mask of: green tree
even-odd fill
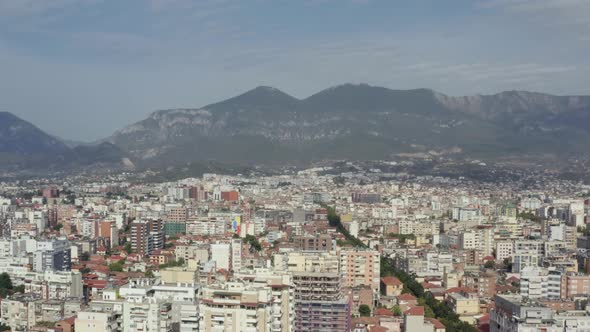
[[[152,270],[150,269],[148,269],[145,273],[145,277],[148,278],[154,278],[154,275]]]
[[[369,317],[371,314],[371,310],[369,306],[364,304],[359,306],[359,312],[360,316],[365,317]]]
[[[131,254],[132,252],[132,246],[130,242],[126,242],[125,244],[125,248],[124,248],[127,253],[127,254]]]
[[[90,257],[90,254],[87,252],[85,252],[80,255],[80,260],[83,261],[88,261]]]
[[[257,251],[261,251],[262,249],[261,245],[257,238],[255,236],[251,235],[246,235],[246,236],[243,241],[249,244],[251,248]]]
[[[0,274],[0,289],[4,289],[9,290],[13,289],[13,286],[12,281],[8,273],[5,272]]]
[[[398,317],[402,315],[402,313],[401,309],[399,305],[395,305],[392,310],[392,311],[394,315],[394,316],[398,316]]]
[[[109,271],[114,272],[123,272],[123,266],[125,262],[125,260],[120,260],[120,261],[113,263],[109,264]]]
[[[494,269],[495,267],[495,261],[491,260],[490,260],[488,261],[484,264],[484,267],[487,269]]]

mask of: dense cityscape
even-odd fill
[[[590,332],[590,0],[409,0],[0,0],[0,332]]]
[[[587,331],[590,327],[590,315],[586,310],[590,289],[589,222],[590,186],[556,179],[542,189],[528,189],[519,181],[493,184],[470,180],[382,172],[349,162],[345,165],[358,171],[338,173],[329,165],[269,176],[205,174],[199,178],[189,178],[171,182],[137,181],[137,174],[123,173],[98,177],[73,176],[61,179],[16,180],[0,183],[0,219],[2,223],[0,247],[0,329],[15,331],[322,331],[435,331]]]

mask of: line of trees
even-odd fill
[[[385,258],[381,258],[381,266],[385,268],[385,273],[396,277],[403,283],[404,287],[403,292],[412,294],[417,298],[418,304],[425,307],[425,317],[435,318],[445,325],[447,332],[477,332],[478,330],[473,326],[460,320],[459,315],[456,314],[446,302],[435,299],[430,292],[425,292],[421,284],[417,282],[414,277],[400,270],[395,269],[389,260]]]
[[[414,277],[402,271],[395,268],[389,259],[382,257],[380,262],[381,268],[381,276],[395,276],[404,284],[403,292],[413,294],[418,300],[418,304],[425,307],[425,316],[431,318],[435,318],[445,325],[447,332],[479,332],[474,326],[460,320],[458,315],[452,311],[451,307],[445,302],[439,301],[433,297],[431,293],[425,291],[421,284],[417,282]],[[348,242],[357,247],[368,248],[364,243],[349,233],[343,226],[340,217],[336,212],[334,207],[324,206],[328,211],[328,219],[331,227],[335,227],[338,231],[344,235]]]

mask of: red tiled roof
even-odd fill
[[[424,308],[423,306],[415,306],[417,307],[413,307],[407,310],[406,310],[404,314],[410,316],[424,316],[425,313]]]
[[[516,282],[520,280],[518,277],[514,276],[511,277],[505,280],[508,282],[511,283]]]
[[[100,289],[102,289],[106,288],[107,282],[106,280],[88,280],[84,283],[89,287]]]
[[[450,288],[445,292],[448,294],[464,292],[471,293],[477,292],[475,290],[470,288],[464,287],[452,287],[454,288]]]
[[[432,324],[435,329],[446,329],[445,325],[443,324],[438,320],[434,318],[426,318],[426,320],[427,320]]]
[[[428,289],[439,288],[441,287],[432,283],[429,283],[425,282],[421,284],[424,289]]]
[[[490,320],[490,314],[485,314],[477,320],[479,325],[488,324]]]
[[[380,316],[394,316],[393,312],[385,308],[379,308],[375,311],[375,315]]]
[[[401,286],[402,284],[402,283],[398,278],[389,276],[391,277],[387,277],[381,278],[381,282],[382,282],[386,285],[397,286]]]

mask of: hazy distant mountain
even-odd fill
[[[435,150],[459,151],[480,157],[494,157],[509,154],[537,154],[587,151],[586,147],[590,134],[590,97],[564,97],[528,92],[505,92],[490,96],[450,97],[427,89],[405,90],[394,90],[366,85],[346,84],[324,90],[305,99],[299,100],[275,88],[259,87],[236,97],[200,108],[163,110],[152,113],[148,118],[116,132],[109,140],[143,162],[154,165],[201,160],[260,162],[279,161],[304,161],[339,158],[363,159],[384,158],[396,153]]]
[[[7,112],[0,112],[0,153],[23,155],[47,155],[64,154],[69,150],[67,146],[59,140],[47,134],[32,124],[19,118],[12,114]]]
[[[461,154],[476,158],[493,158],[509,156],[561,155],[587,153],[590,139],[590,96],[559,96],[519,91],[511,91],[490,95],[451,97],[426,89],[394,90],[366,85],[345,84],[324,90],[300,100],[272,87],[259,87],[233,98],[199,108],[175,109],[156,111],[144,120],[128,126],[108,138],[97,143],[70,147],[31,124],[9,113],[0,113],[0,168],[39,167],[87,167],[92,165],[165,167],[203,161],[257,163],[305,162],[330,159],[383,159],[401,153],[432,152]]]
[[[9,170],[34,169],[62,169],[100,164],[107,164],[111,166],[122,165],[127,162],[130,166],[129,160],[125,160],[126,153],[112,144],[106,143],[91,146],[87,145],[72,148],[57,138],[46,133],[32,124],[8,112],[0,112],[0,169]]]

